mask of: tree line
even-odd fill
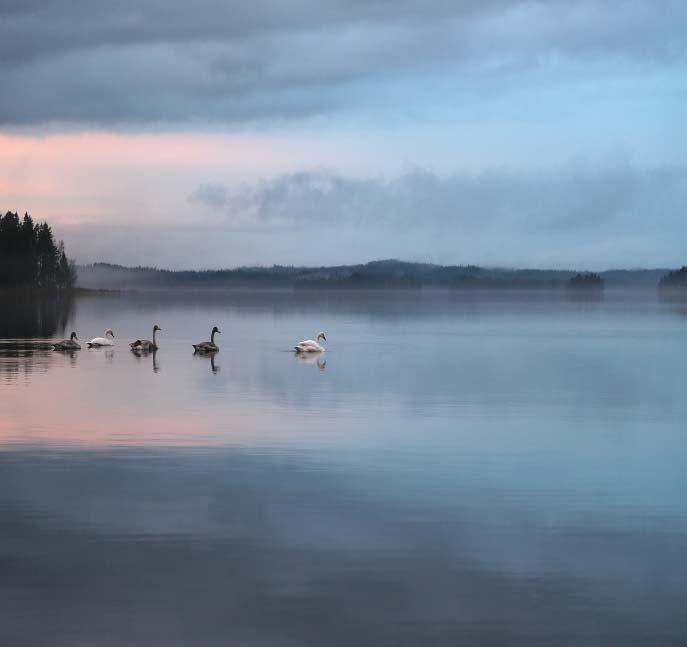
[[[679,288],[683,289],[687,288],[687,266],[683,266],[680,269],[672,271],[665,275],[661,280],[660,287],[665,288]]]
[[[21,219],[16,212],[8,211],[0,219],[0,287],[31,287],[64,289],[73,287],[76,281],[76,271],[74,262],[67,257],[63,241],[55,242],[52,230],[47,222],[36,223],[27,212]]]
[[[590,290],[596,290],[604,288],[604,279],[600,274],[592,272],[584,272],[582,273],[578,273],[568,281],[568,287],[572,288]]]

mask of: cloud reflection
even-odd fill
[[[521,645],[534,646],[591,644],[620,645],[679,644],[687,629],[683,606],[687,576],[687,541],[656,518],[647,518],[640,528],[603,529],[594,524],[549,528],[539,525],[528,513],[528,500],[512,501],[499,490],[484,491],[469,482],[450,490],[451,502],[419,499],[412,481],[399,482],[390,490],[382,484],[392,473],[370,474],[361,466],[333,469],[326,463],[302,462],[287,454],[223,451],[178,453],[136,450],[123,452],[23,453],[9,460],[0,454],[0,511],[2,515],[3,577],[0,583],[4,614],[0,638],[12,645],[17,637],[39,646],[49,634],[51,645],[100,644],[105,634],[113,644],[213,646],[233,642],[248,646],[291,643],[302,645]]]

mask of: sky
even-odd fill
[[[328,265],[392,258],[453,264],[584,269],[678,266],[687,263],[687,4],[682,0],[385,0],[199,1],[0,0],[0,206],[49,221],[76,261],[197,269],[271,264]]]

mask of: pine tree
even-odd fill
[[[4,216],[0,216],[0,286],[11,287],[72,288],[76,282],[76,269],[73,262],[68,258],[62,241],[56,246],[50,226],[47,222],[36,224],[27,212],[21,220],[18,213],[8,211]]]
[[[56,286],[58,257],[51,229],[47,223],[43,222],[38,226],[37,237],[37,283],[39,287],[48,288]]]
[[[60,240],[57,253],[58,257],[57,268],[57,286],[62,289],[72,288],[76,281],[76,270],[73,261],[70,261],[65,253],[64,242]]]
[[[21,255],[20,250],[20,223],[18,214],[8,211],[4,217],[0,218],[0,278],[0,282],[5,285],[16,285],[20,276]]]
[[[32,285],[36,277],[36,232],[33,220],[29,214],[25,212],[20,228],[20,239],[21,267],[18,285]]]
[[[20,220],[18,213],[9,211],[4,216],[0,216],[0,287],[26,287],[33,286],[45,288],[72,288],[76,281],[76,272],[74,264],[67,256],[62,242],[57,246],[54,240],[51,228],[46,222],[36,224],[27,212]]]

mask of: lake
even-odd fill
[[[590,301],[551,293],[199,292],[107,293],[48,303],[1,297],[0,316],[0,644],[38,646],[401,645],[646,646],[687,645],[687,306],[618,292]],[[327,332],[326,354],[301,359],[291,352],[294,343],[322,331]],[[153,323],[162,327],[155,355],[135,356],[127,342],[151,337]],[[215,357],[194,356],[191,343],[208,339],[213,324],[221,328]],[[84,349],[72,354],[53,352],[47,343],[76,331]],[[108,328],[115,330],[115,347],[86,350],[85,341]]]

